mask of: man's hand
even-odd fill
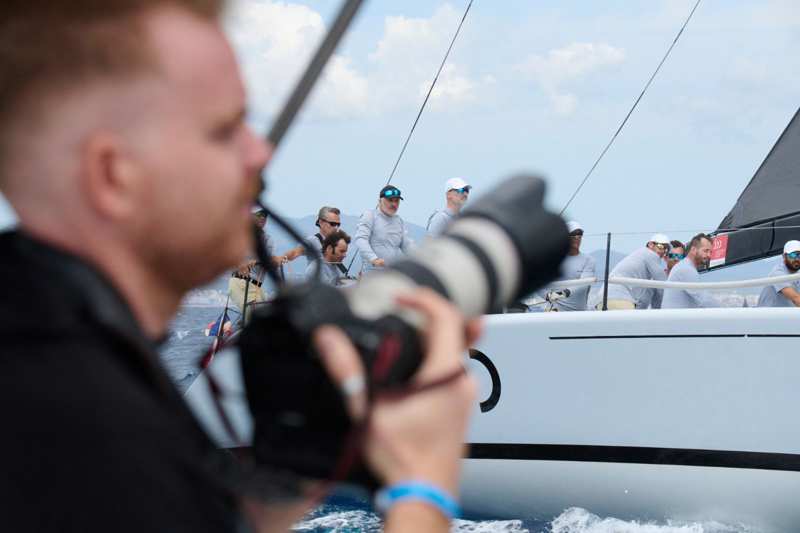
[[[422,480],[436,485],[456,497],[458,493],[459,474],[468,419],[474,403],[476,386],[472,378],[465,374],[452,381],[396,400],[378,398],[373,406],[365,444],[365,456],[374,473],[388,485],[409,480]],[[466,323],[454,306],[429,289],[420,289],[397,300],[400,305],[421,313],[426,319],[424,335],[426,351],[424,360],[412,383],[421,386],[452,374],[463,367],[462,356],[465,349],[480,336],[480,321]],[[365,379],[363,366],[355,349],[347,338],[338,328],[323,326],[315,334],[315,344],[331,377],[345,391],[349,410],[355,420],[364,419],[367,407],[366,391],[351,386]],[[387,516],[387,529],[447,531],[447,521],[433,508],[423,503],[405,502],[392,508]]]
[[[256,260],[250,260],[240,265],[236,270],[237,273],[243,276],[249,275],[251,268],[256,265]]]
[[[385,265],[385,260],[380,258],[375,259],[371,261],[372,266],[379,267],[384,267]]]

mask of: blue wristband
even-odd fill
[[[433,485],[422,481],[409,481],[396,484],[385,488],[378,492],[375,497],[375,508],[384,515],[395,503],[405,500],[415,500],[427,503],[435,507],[450,520],[461,516],[461,510],[458,504],[448,493]]]

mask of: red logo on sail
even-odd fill
[[[728,235],[719,235],[712,238],[712,251],[709,265],[711,268],[725,264],[728,241]]]

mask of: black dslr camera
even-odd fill
[[[253,450],[256,463],[314,479],[330,479],[343,450],[352,425],[339,390],[331,383],[311,343],[311,334],[319,325],[330,324],[340,327],[354,344],[370,377],[378,352],[389,349],[394,351],[393,363],[367,384],[369,393],[405,384],[418,368],[424,355],[418,333],[421,316],[395,306],[395,295],[419,286],[428,286],[456,305],[467,318],[499,311],[516,299],[525,296],[557,276],[568,247],[568,233],[562,218],[543,209],[544,182],[536,177],[520,176],[509,179],[470,204],[440,237],[427,240],[409,257],[384,270],[367,275],[356,287],[343,290],[312,282],[284,287],[273,302],[254,311],[239,340],[243,376],[254,424]],[[361,464],[348,478],[369,486],[372,478]]]

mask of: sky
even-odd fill
[[[402,217],[421,226],[444,201],[444,181],[459,175],[472,184],[476,196],[518,171],[544,176],[548,182],[547,205],[560,211],[609,139],[663,55],[694,4],[694,0],[559,0],[475,0],[465,25],[393,181],[403,192]],[[580,221],[587,231],[584,247],[601,248],[606,240],[592,235],[613,232],[615,248],[627,251],[647,240],[647,233],[661,231],[685,240],[698,230],[715,230],[800,104],[800,12],[791,0],[704,0],[663,68],[618,139],[564,216]],[[269,168],[267,201],[292,218],[312,214],[322,205],[335,205],[353,216],[373,207],[468,1],[374,0],[365,5]],[[258,131],[265,132],[337,11],[339,1],[321,0],[279,2],[268,0],[236,0],[224,23],[240,59],[250,95],[251,122]],[[0,206],[0,222],[9,218]]]

